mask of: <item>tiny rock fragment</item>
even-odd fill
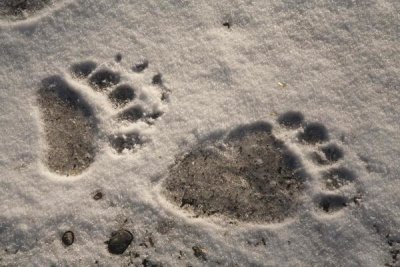
[[[222,25],[228,28],[229,30],[231,26],[231,24],[229,22],[224,22]]]
[[[97,201],[98,200],[102,199],[103,197],[103,193],[100,191],[99,191],[95,192],[95,194],[93,195],[93,199]]]
[[[116,62],[121,62],[122,58],[122,54],[121,53],[117,53],[119,54],[116,54],[115,59]]]
[[[69,246],[73,244],[74,242],[74,233],[72,231],[69,231],[65,232],[62,236],[62,242],[65,246]]]
[[[108,251],[112,254],[123,254],[125,251],[129,246],[133,240],[133,235],[130,231],[123,229],[117,231],[112,233],[110,240],[106,242],[108,245]]]
[[[278,86],[283,89],[284,88],[288,87],[287,86],[287,84],[283,82],[278,82]]]
[[[194,256],[201,260],[205,261],[206,259],[206,254],[205,249],[199,246],[193,246],[192,249],[194,253]]]

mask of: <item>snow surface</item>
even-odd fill
[[[400,2],[396,0],[286,0],[282,1],[230,0],[211,1],[167,0],[130,1],[126,0],[63,0],[25,20],[13,22],[0,21],[0,247],[0,266],[134,266],[147,257],[168,266],[322,266],[382,266],[386,263],[395,264],[389,239],[400,240],[399,156],[400,152]],[[345,150],[345,166],[356,172],[357,178],[352,185],[341,189],[339,193],[350,198],[357,194],[362,194],[360,205],[351,205],[334,214],[325,214],[315,206],[313,199],[325,189],[313,179],[304,195],[303,204],[294,218],[275,224],[228,223],[217,218],[195,218],[167,201],[160,193],[169,166],[180,155],[214,132],[228,130],[242,124],[262,120],[273,123],[275,134],[304,159],[304,166],[315,178],[320,170],[306,160],[307,147],[298,145],[292,133],[276,125],[276,117],[289,110],[297,110],[303,113],[307,121],[317,121],[327,126],[332,140]],[[41,80],[53,75],[67,76],[71,65],[88,59],[129,71],[133,65],[148,59],[149,67],[137,79],[146,86],[154,74],[162,72],[164,84],[171,92],[164,116],[152,126],[141,124],[135,125],[150,141],[134,153],[115,154],[105,142],[99,141],[100,151],[87,171],[76,177],[60,177],[48,172],[42,162],[45,143],[40,115],[36,99]],[[132,231],[136,240],[123,255],[110,255],[104,242],[110,238],[110,233],[122,227]],[[66,248],[61,244],[61,235],[68,230],[75,232],[75,244]],[[207,262],[193,256],[192,246],[202,246],[207,254]],[[92,97],[95,111],[101,114],[108,108]],[[98,189],[104,193],[103,199],[95,202],[92,197]],[[113,61],[117,52],[122,54],[122,62],[118,64]],[[112,132],[114,125],[103,123],[104,131]],[[160,226],[171,225],[169,231],[156,231]],[[153,238],[154,246],[148,245],[149,236]],[[141,254],[137,259],[133,255],[133,250]],[[231,28],[223,26],[225,22],[230,22]]]

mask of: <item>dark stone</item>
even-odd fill
[[[229,30],[231,26],[231,24],[229,22],[224,22],[222,25],[228,28]]]
[[[69,246],[73,244],[74,242],[75,236],[74,238],[74,233],[72,231],[69,231],[65,232],[62,236],[62,242],[65,246]]]
[[[103,193],[100,191],[99,191],[95,193],[93,197],[93,199],[97,201],[98,200],[102,199],[103,197]]]
[[[131,232],[127,230],[123,229],[113,232],[111,237],[109,241],[107,241],[108,247],[108,251],[112,254],[123,254],[125,251],[129,246],[133,240],[133,236]]]
[[[199,246],[193,246],[192,249],[195,257],[196,257],[201,260],[205,261],[207,260],[206,255],[206,254],[203,248]]]
[[[122,56],[119,52],[117,55],[116,53],[115,60],[117,62],[121,62],[122,58]]]

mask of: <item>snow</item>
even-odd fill
[[[24,20],[14,21],[0,20],[0,228],[0,266],[140,266],[144,258],[162,262],[165,266],[217,266],[381,266],[392,261],[390,240],[400,240],[399,156],[400,152],[400,41],[400,2],[396,0],[282,1],[231,0],[211,1],[165,0],[132,1],[126,0],[68,0],[60,1]],[[296,216],[281,223],[230,223],[220,218],[196,218],[168,201],[161,195],[162,183],[175,159],[203,140],[241,125],[260,120],[271,123],[276,136],[300,157],[311,177]],[[43,160],[46,145],[40,111],[36,100],[42,79],[58,74],[77,86],[101,119],[101,127],[104,134],[137,129],[148,142],[135,152],[115,153],[102,136],[97,142],[99,149],[94,162],[86,171],[76,177],[61,177],[47,170]],[[101,95],[97,95],[86,85],[72,79],[68,71],[72,64],[89,60],[126,72],[139,88],[156,90],[150,79],[161,72],[164,87],[170,91],[169,100],[161,105],[165,114],[151,126],[141,123],[118,126],[108,121],[111,110]],[[345,151],[344,165],[356,173],[357,179],[350,185],[330,194],[339,194],[350,198],[362,194],[360,205],[353,204],[333,214],[327,214],[316,207],[314,200],[325,191],[317,175],[322,170],[305,157],[315,148],[297,143],[295,133],[275,123],[278,115],[290,110],[300,111],[308,122],[319,122],[327,127],[332,141]],[[134,234],[134,241],[123,255],[110,255],[105,244],[112,232],[121,228],[128,229]],[[62,234],[70,229],[75,233],[75,244],[65,248],[61,242]],[[202,246],[207,252],[207,261],[195,258],[192,246]],[[131,67],[148,59],[149,67],[142,73],[133,73]],[[104,198],[95,202],[92,197],[97,189],[103,192]],[[164,222],[172,227],[164,234],[157,230]],[[114,59],[119,52],[122,56],[122,63],[116,63]],[[150,235],[155,241],[154,247],[148,242]],[[221,24],[228,21],[232,25],[229,29]],[[141,256],[135,259],[134,252]]]

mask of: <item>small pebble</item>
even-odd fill
[[[64,233],[62,237],[62,241],[65,246],[69,246],[73,244],[74,242],[74,233],[72,231],[68,231]]]
[[[98,200],[102,199],[103,195],[104,194],[100,191],[99,191],[95,193],[93,197],[93,199],[97,201]]]
[[[123,229],[122,229],[112,233],[112,236],[108,242],[107,240],[108,247],[108,251],[112,254],[123,254],[125,251],[129,246],[133,240],[133,236],[131,232],[127,230]]]
[[[116,62],[121,62],[122,58],[122,56],[119,52],[115,57]]]
[[[194,254],[194,256],[200,259],[205,261],[206,259],[206,254],[204,249],[198,246],[194,246],[192,247]]]
[[[278,86],[281,88],[286,88],[287,84],[284,82],[278,82]]]

